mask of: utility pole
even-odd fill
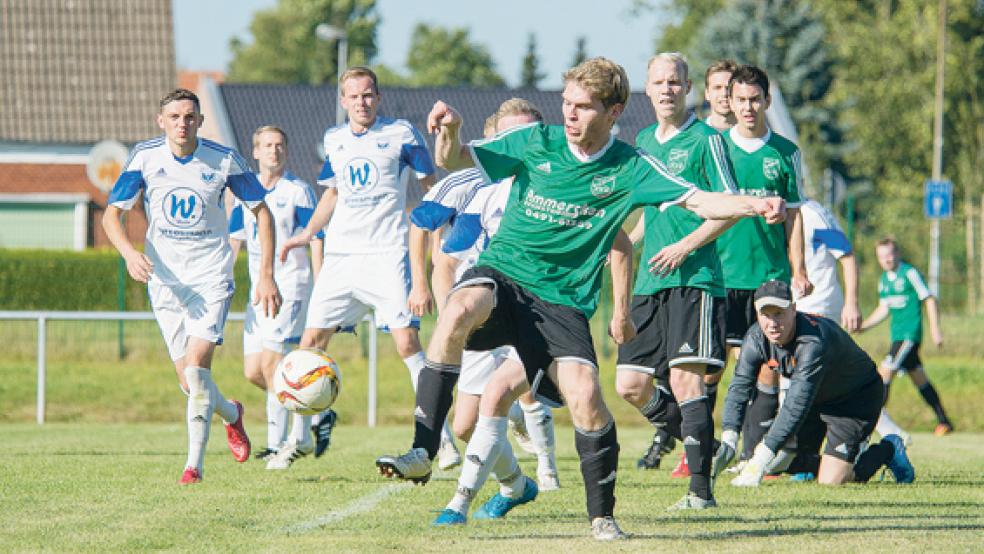
[[[934,146],[932,170],[932,181],[942,181],[943,132],[944,70],[947,0],[939,0],[939,14],[935,95]],[[929,287],[932,293],[938,297],[939,293],[940,253],[940,239],[941,225],[940,218],[931,218],[931,236],[929,270]]]

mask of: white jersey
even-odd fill
[[[264,200],[273,216],[275,235],[275,280],[285,301],[306,299],[311,287],[311,265],[305,248],[296,248],[289,252],[286,262],[280,262],[279,248],[284,242],[304,229],[311,218],[316,202],[312,187],[288,171],[268,191]],[[258,238],[257,221],[251,210],[246,208],[242,202],[237,200],[230,217],[229,230],[231,238],[245,241],[248,257],[248,265],[251,282],[254,286],[258,282],[262,252]],[[319,233],[317,238],[323,238],[323,233]]]
[[[325,232],[325,253],[364,254],[407,249],[407,227],[405,211],[407,199],[408,170],[414,170],[419,179],[435,173],[434,167],[422,136],[405,120],[378,117],[372,127],[362,134],[356,134],[348,124],[327,130],[324,138],[325,162],[318,179],[319,185],[338,189],[338,200]]]
[[[838,261],[842,256],[852,253],[851,245],[832,214],[823,206],[814,200],[807,200],[799,206],[803,227],[807,274],[814,287],[813,292],[808,296],[796,299],[798,311],[822,315],[838,321],[844,304],[844,295],[838,279],[837,270]]]
[[[152,282],[164,285],[200,285],[233,280],[233,260],[228,242],[228,226],[223,194],[226,186],[251,209],[264,199],[266,191],[240,155],[233,150],[206,139],[198,139],[197,149],[189,156],[180,158],[172,154],[163,136],[137,144],[126,163],[109,196],[108,203],[125,210],[131,210],[142,190],[148,226],[144,251],[153,264]]]
[[[493,183],[486,182],[478,169],[472,168],[453,173],[432,187],[421,203],[411,214],[411,221],[419,227],[433,231],[447,223],[451,223],[451,229],[443,236],[442,251],[461,261],[456,270],[456,279],[477,262],[479,256],[498,229],[511,189],[511,179]]]

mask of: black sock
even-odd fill
[[[884,385],[884,396],[883,407],[887,404],[889,397],[891,382],[885,382]]]
[[[859,456],[854,466],[854,480],[857,482],[867,482],[878,469],[889,462],[894,455],[895,450],[893,444],[884,439],[877,444],[869,446],[865,452]]]
[[[658,387],[655,387],[651,400],[640,409],[640,413],[652,424],[656,427],[664,430],[671,436],[678,439],[682,439],[680,427],[682,418],[679,407],[674,397],[668,392]]]
[[[918,389],[927,404],[934,410],[939,423],[944,424],[950,424],[943,408],[937,392],[930,382],[927,382]]]
[[[434,459],[440,446],[441,431],[453,401],[453,391],[460,372],[460,365],[438,363],[427,360],[419,375],[416,396],[415,419],[415,427],[413,448],[421,447],[426,449],[430,459]]]
[[[799,452],[791,463],[786,472],[790,474],[805,473],[813,473],[815,477],[818,474],[820,461],[820,454],[813,452],[814,453]]]
[[[713,414],[716,404],[717,395],[718,391],[718,383],[711,384],[706,384],[705,387],[706,395],[708,399],[708,403],[712,414]]]
[[[713,455],[713,424],[708,403],[706,397],[699,397],[683,403],[680,407],[683,418],[682,425],[683,443],[687,461],[691,474],[690,491],[703,499],[711,498],[710,479],[710,468]]]
[[[746,425],[743,438],[743,451],[742,459],[750,459],[753,454],[755,448],[769,430],[778,410],[779,400],[778,389],[763,390],[763,386],[759,384],[756,395],[749,407],[746,418]]]
[[[619,447],[614,419],[602,429],[597,431],[585,431],[575,427],[575,444],[580,460],[580,466],[585,488],[589,522],[598,517],[613,516],[615,501],[614,493],[618,461]]]

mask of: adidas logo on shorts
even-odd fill
[[[693,348],[690,346],[688,342],[686,342],[679,348],[679,353],[689,354],[694,352]]]

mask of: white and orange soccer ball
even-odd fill
[[[339,367],[334,360],[323,351],[312,348],[294,350],[286,355],[277,367],[274,376],[274,391],[279,401],[289,410],[304,415],[318,414],[333,405],[339,393],[341,379]]]

